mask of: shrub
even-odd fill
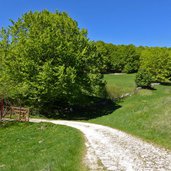
[[[151,88],[152,78],[152,76],[148,71],[144,70],[139,70],[137,74],[136,75],[136,79],[135,80],[137,87],[147,88]]]

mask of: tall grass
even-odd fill
[[[104,77],[105,81],[107,82],[106,87],[106,91],[109,98],[114,99],[119,97],[127,93],[130,93],[134,91],[136,87],[135,82],[135,74],[129,74],[119,75],[109,74],[105,74]]]

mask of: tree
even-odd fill
[[[147,71],[143,69],[141,69],[141,71],[140,69],[136,75],[135,84],[136,82],[137,87],[147,88],[151,88],[151,84],[153,80],[152,79],[152,75]]]
[[[1,32],[0,33],[0,41],[1,39],[0,44],[0,99],[1,99],[11,96],[13,94],[13,90],[15,90],[15,85],[11,79],[10,81],[9,75],[6,74],[5,69],[5,63],[4,61],[6,57],[8,52],[8,47],[9,49],[8,45],[9,41],[8,43],[8,34],[5,29],[2,28]]]
[[[111,54],[111,58],[112,70],[115,72],[123,72],[125,64],[125,46],[123,45],[114,45],[113,48],[113,50]]]
[[[104,84],[102,80],[102,76],[99,72],[100,68],[101,60],[98,55],[94,43],[89,41],[87,37],[87,31],[84,29],[80,30],[76,22],[69,17],[66,13],[59,13],[61,12],[52,13],[45,10],[41,12],[29,12],[25,14],[20,18],[16,22],[12,21],[12,26],[9,26],[1,40],[1,44],[3,44],[6,38],[8,47],[6,55],[3,57],[4,63],[4,75],[8,76],[10,80],[15,82],[15,92],[12,98],[19,99],[25,104],[37,107],[44,107],[45,104],[56,101],[68,104],[78,102],[81,94],[88,95],[100,96],[100,93]],[[3,81],[7,81],[1,76],[1,79],[4,79]]]
[[[110,48],[110,44],[105,43],[102,41],[98,41],[96,42],[95,43],[95,44],[97,48],[97,50],[99,54],[100,55],[102,60],[101,61],[101,66],[102,64],[101,68],[101,72],[110,72],[111,68],[110,54],[111,54]]]
[[[142,51],[140,59],[140,69],[144,69],[148,71],[152,76],[153,81],[162,82],[166,82],[170,80],[171,78],[171,54],[170,54],[168,49],[164,48],[146,48],[146,49]]]
[[[127,73],[134,73],[138,71],[139,67],[139,60],[140,56],[136,49],[137,48],[133,45],[129,45],[125,47],[125,58],[124,56],[125,60],[124,59],[125,63],[123,71]]]
[[[111,60],[112,68],[114,72],[120,72],[133,73],[138,71],[139,65],[139,53],[137,51],[135,46],[133,45],[117,45],[119,46],[113,45],[113,52],[111,54]]]

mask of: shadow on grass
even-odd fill
[[[164,82],[166,83],[161,83],[161,85],[167,86],[171,86],[171,82]]]
[[[31,124],[27,122],[24,122],[14,121],[6,120],[1,120],[0,123],[0,128],[6,128],[13,127],[17,127],[22,124],[27,125]]]
[[[45,115],[50,118],[58,119],[75,120],[87,120],[92,119],[106,115],[110,114],[115,110],[121,107],[121,106],[111,100],[107,99],[104,99],[96,97],[88,97],[88,102],[83,104],[77,104],[68,106],[60,110],[52,107],[50,112],[49,110],[48,113],[44,114]],[[59,103],[55,105],[59,105]]]
[[[7,128],[16,124],[16,122],[12,121],[7,121],[1,120],[0,123],[0,128]]]

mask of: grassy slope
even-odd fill
[[[42,170],[65,171],[63,170],[72,171],[85,170],[82,161],[84,150],[84,139],[80,133],[80,132],[72,128],[63,126],[55,125],[47,123],[41,123],[37,124],[31,123],[14,123],[16,122],[8,123],[0,123],[0,171],[20,171],[18,170],[28,171],[32,170],[33,171]]]
[[[98,119],[91,120],[91,122],[110,126],[130,133],[150,141],[154,142],[167,148],[171,149],[171,104],[171,86],[166,86],[160,85],[156,86],[156,90],[141,90],[139,93],[127,98],[122,102],[118,103],[122,106],[121,107],[109,115],[97,118]],[[115,84],[115,81],[112,82]]]
[[[134,81],[135,79],[135,74],[131,74],[117,75],[109,74],[105,74],[104,77],[105,81],[106,79],[107,84],[106,88],[109,93],[110,95],[111,93],[111,97],[115,98],[120,96],[126,93],[131,92],[135,89],[136,86]]]

